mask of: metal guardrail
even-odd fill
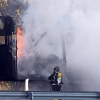
[[[89,93],[85,92],[78,92],[80,93],[76,92],[35,92],[29,91],[27,92],[0,92],[0,98],[6,99],[9,98],[10,100],[13,99],[22,99],[35,100],[35,99],[40,100],[45,100],[45,99],[48,100],[54,100],[54,98],[59,98],[64,100],[69,99],[67,100],[72,100],[71,98],[73,98],[73,100],[75,99],[77,99],[82,98],[79,100],[82,100],[84,98],[85,99],[89,98],[90,99],[100,99],[100,93],[98,92],[90,92],[92,93],[88,92]],[[43,97],[44,99],[42,99]]]

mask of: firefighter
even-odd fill
[[[63,86],[62,78],[62,74],[63,73],[59,72],[59,68],[60,67],[56,66],[53,71],[53,75],[52,73],[48,78],[50,84],[52,88],[52,91],[62,91],[62,84]]]

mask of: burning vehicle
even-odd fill
[[[39,75],[36,75],[36,73],[33,73],[33,71],[27,76],[28,75],[22,76],[23,75],[18,75],[17,62],[17,60],[20,55],[20,52],[22,51],[19,51],[21,47],[20,45],[20,41],[19,39],[21,39],[20,34],[21,34],[21,30],[19,26],[18,25],[16,29],[16,26],[12,17],[8,16],[0,16],[0,69],[1,67],[0,74],[0,79],[1,81],[6,80],[17,80],[21,79],[19,80],[24,80],[29,77],[34,80],[35,78],[35,80],[38,79],[42,79],[43,77]],[[17,38],[17,33],[18,34],[18,41]],[[18,44],[18,48],[17,46]]]

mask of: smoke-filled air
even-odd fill
[[[19,74],[24,75],[39,73],[43,75],[48,77],[53,71],[54,66],[59,66],[63,74],[64,82],[64,89],[65,91],[70,90],[75,91],[79,90],[86,91],[100,91],[100,59],[100,0],[28,0],[28,7],[25,12],[21,15],[22,23],[22,37],[21,42],[22,48],[20,48],[21,53],[18,57],[18,66]],[[65,43],[67,66],[63,66],[63,52],[62,41],[62,37],[63,35],[63,40]]]

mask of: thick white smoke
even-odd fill
[[[74,41],[68,50],[67,55],[68,62],[68,66],[71,66],[73,70],[74,69],[78,69],[76,70],[80,71],[79,74],[82,74],[83,78],[84,76],[83,82],[88,83],[82,88],[86,88],[90,90],[100,90],[98,89],[99,85],[99,82],[100,76],[99,72],[100,68],[100,60],[99,62],[100,56],[100,44],[99,46],[100,40],[100,27],[99,29],[100,21],[99,19],[100,15],[100,1],[98,0],[88,0],[84,2],[83,0],[80,1],[78,0],[77,1],[73,0],[72,8],[71,8],[69,16],[74,30],[73,35],[74,33]],[[88,87],[91,86],[90,88]],[[92,85],[89,85],[90,84]]]
[[[29,0],[29,7],[26,12],[24,16],[23,17],[23,25],[25,28],[25,42],[28,41],[27,46],[28,49],[32,49],[33,51],[35,50],[39,52],[39,54],[45,57],[46,57],[51,54],[55,54],[59,56],[60,57],[62,57],[62,53],[61,40],[61,34],[63,33],[67,34],[69,27],[69,19],[67,17],[68,7],[69,3],[67,3],[67,5],[65,0],[62,2],[63,1],[49,0],[50,1],[45,0],[41,1],[43,0]],[[40,41],[37,45],[35,48],[34,46],[35,43],[41,35],[42,34],[46,33],[45,32],[47,33]]]
[[[85,89],[82,90],[100,90],[100,89],[98,89],[100,77],[99,71],[100,69],[100,42],[100,0],[85,0],[87,1],[81,0],[28,0],[29,6],[22,18],[23,22],[23,27],[25,31],[24,36],[23,38],[25,47],[22,51],[23,55],[27,57],[34,56],[34,54],[38,52],[41,56],[46,58],[47,57],[51,54],[56,54],[59,58],[63,58],[62,57],[61,34],[64,34],[65,41],[66,45],[67,57],[67,70],[71,69],[75,71],[77,70],[77,73],[80,77],[80,73],[82,75],[83,81],[87,82],[85,86],[83,82],[82,88],[83,86]],[[40,35],[45,33],[46,31],[46,34],[39,42],[36,46],[34,46],[36,42],[42,36]],[[91,83],[91,87],[87,88],[88,87],[90,86]],[[92,88],[94,86],[96,87]]]

